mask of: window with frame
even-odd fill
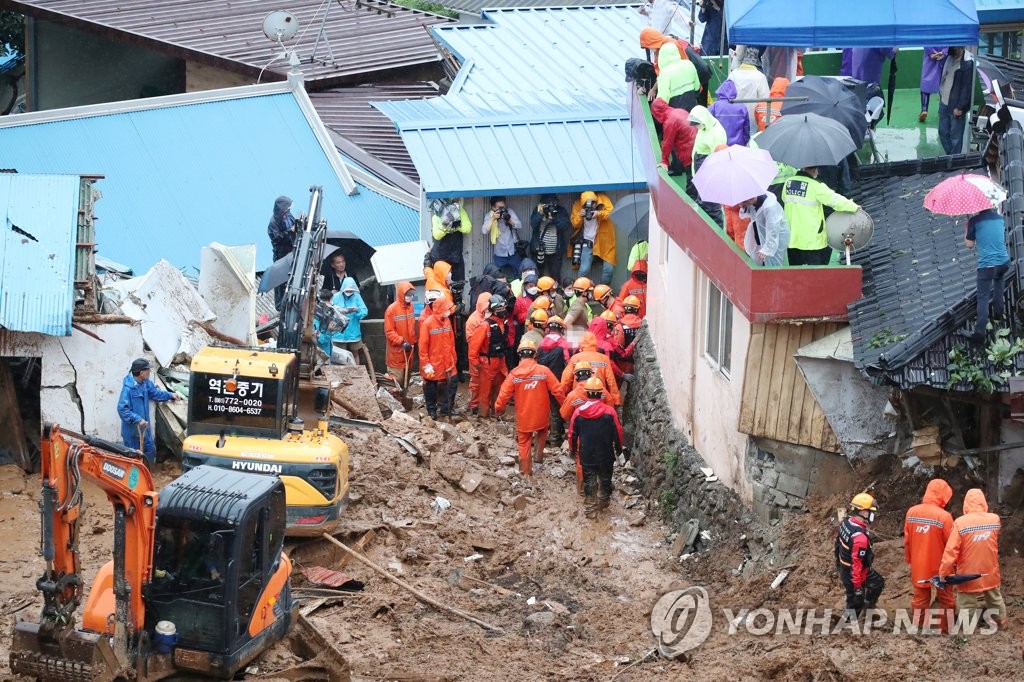
[[[706,328],[705,343],[705,354],[718,368],[728,378],[731,368],[731,343],[733,312],[733,305],[723,293],[712,283],[708,280],[707,287]]]

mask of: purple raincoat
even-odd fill
[[[840,76],[852,76],[853,74],[852,58],[853,48],[844,48],[842,51],[842,58],[840,72]]]
[[[750,123],[749,112],[745,104],[734,104],[727,100],[737,98],[737,89],[735,83],[727,78],[716,90],[717,100],[708,108],[711,113],[721,124],[726,131],[728,144],[748,145],[750,137]]]
[[[920,83],[920,92],[928,94],[934,94],[939,92],[939,86],[942,72],[948,50],[946,47],[925,47],[924,50]],[[942,54],[942,59],[933,59],[932,56],[938,54]]]
[[[882,67],[885,60],[895,57],[895,50],[891,48],[852,48],[852,76],[865,82],[881,84]]]

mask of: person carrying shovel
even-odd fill
[[[384,328],[387,344],[386,361],[387,373],[395,379],[404,394],[408,387],[414,359],[416,355],[415,346],[418,336],[417,323],[413,302],[416,293],[411,282],[403,281],[396,285],[397,293],[396,300],[387,307],[384,317]]]
[[[121,391],[116,410],[121,420],[121,434],[124,445],[143,452],[148,464],[153,464],[156,456],[155,444],[150,420],[151,416],[150,401],[163,402],[181,400],[180,395],[159,389],[150,379],[151,365],[145,358],[138,358],[132,362],[129,374],[124,377]]]

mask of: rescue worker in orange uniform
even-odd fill
[[[483,322],[487,312],[492,293],[484,291],[478,295],[474,311],[469,315],[465,324],[465,332],[467,343],[471,345],[474,334]],[[470,412],[475,415],[478,413],[479,401],[479,367],[470,360],[469,367],[470,380],[469,385],[470,397],[469,404]]]
[[[576,385],[574,374],[576,364],[581,361],[587,361],[591,366],[596,376],[601,379],[611,399],[612,404],[616,406],[621,405],[621,398],[612,367],[612,362],[608,356],[598,350],[597,340],[593,333],[587,331],[582,340],[579,352],[572,356],[561,377],[561,384],[565,393],[571,391]]]
[[[587,518],[594,518],[598,511],[607,508],[613,489],[612,480],[613,468],[616,456],[622,452],[624,443],[622,427],[614,408],[600,399],[605,389],[600,379],[592,377],[583,384],[588,400],[575,410],[569,425],[569,437],[570,449],[582,468],[584,495],[584,513]]]
[[[884,578],[871,567],[874,559],[868,528],[874,521],[878,508],[874,498],[869,493],[860,493],[851,500],[848,514],[839,527],[834,545],[834,551],[838,573],[846,592],[846,610],[858,616],[866,609],[874,609],[885,584]]]
[[[433,289],[442,291],[447,297],[452,298],[452,293],[450,288],[452,280],[452,266],[448,263],[444,261],[436,261],[432,267],[424,268],[424,273],[426,280],[425,289],[429,290]]]
[[[386,353],[386,365],[388,374],[394,378],[403,391],[407,389],[415,354],[414,347],[418,340],[417,325],[413,302],[415,292],[412,283],[403,281],[398,284],[396,300],[387,307],[384,317],[384,330],[387,344]]]
[[[612,350],[609,354],[617,367],[621,370],[626,381],[631,381],[634,370],[634,363],[633,359],[637,334],[642,323],[642,318],[638,315],[641,303],[638,297],[632,295],[627,297],[623,304],[624,314],[612,331]]]
[[[606,310],[611,311],[618,318],[624,314],[622,303],[615,295],[611,287],[603,284],[594,287],[594,300],[602,304]]]
[[[921,583],[938,575],[943,552],[954,525],[952,515],[945,509],[954,493],[948,483],[940,479],[933,479],[928,483],[921,503],[910,508],[906,514],[904,530],[904,545],[906,562],[910,565],[913,594],[911,605],[915,625],[921,626],[930,620],[927,611],[931,607],[933,584]],[[944,634],[949,631],[949,619],[956,606],[956,599],[952,586],[935,588],[940,610],[939,625]]]
[[[540,294],[532,303],[527,310],[526,319],[529,320],[533,313],[538,310],[543,310],[549,317],[555,314],[551,312],[552,303],[550,298],[544,294]]]
[[[604,310],[601,314],[593,319],[589,326],[588,330],[595,335],[598,343],[598,349],[609,355],[612,348],[612,344],[611,340],[612,332],[617,323],[617,319],[614,313],[609,310]]]
[[[966,493],[963,505],[963,515],[956,519],[942,556],[939,572],[941,578],[956,574],[983,574],[982,577],[958,584],[956,598],[958,610],[976,609],[982,601],[985,609],[997,610],[995,621],[1001,628],[1006,625],[1006,607],[1000,589],[1001,582],[998,557],[998,543],[1001,526],[999,516],[989,512],[987,502],[982,489],[973,488]]]
[[[506,325],[507,304],[503,296],[495,294],[490,297],[487,310],[482,323],[477,327],[469,344],[469,355],[470,365],[477,367],[478,377],[479,406],[478,413],[480,417],[486,418],[490,416],[495,397],[503,378],[507,374],[506,357],[507,342]]]
[[[455,416],[454,402],[458,384],[456,365],[455,341],[451,319],[455,306],[449,297],[441,296],[431,306],[431,314],[420,324],[419,347],[420,373],[424,381],[423,389],[425,406],[431,418],[437,418],[439,410],[442,416]]]
[[[625,299],[631,295],[637,297],[640,303],[638,314],[641,319],[646,316],[646,305],[648,264],[646,260],[637,260],[633,266],[630,279],[625,282],[620,291],[619,298],[625,306]]]
[[[518,349],[518,354],[521,359],[517,367],[510,371],[502,385],[495,407],[496,413],[500,416],[513,395],[515,400],[516,423],[521,473],[532,483],[532,464],[534,459],[539,463],[543,461],[543,450],[550,426],[549,415],[550,396],[554,396],[561,403],[566,395],[558,381],[548,368],[536,362],[537,346],[528,340],[523,340]]]
[[[432,313],[432,306],[435,301],[445,296],[444,292],[440,289],[432,289],[427,287],[424,295],[425,303],[418,320],[421,326]]]

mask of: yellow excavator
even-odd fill
[[[253,348],[233,346],[207,346],[194,355],[191,365],[187,432],[182,451],[183,472],[202,465],[280,477],[286,489],[288,535],[317,535],[336,526],[348,494],[349,453],[345,442],[328,431],[329,387],[321,368],[327,359],[315,341],[319,329],[343,329],[348,319],[327,301],[317,300],[321,284],[320,268],[326,244],[327,223],[321,216],[323,195],[321,187],[312,187],[309,212],[299,220],[291,266],[281,310],[276,348]],[[306,429],[306,420],[315,422],[314,428]]]

